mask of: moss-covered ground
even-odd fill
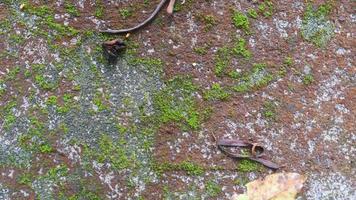
[[[349,43],[351,22],[355,21],[354,14],[337,16],[338,12],[349,13],[350,4],[333,1],[316,2],[288,1],[281,3],[277,1],[185,1],[176,3],[174,17],[163,12],[147,27],[127,37],[99,33],[99,29],[130,26],[142,20],[155,5],[155,1],[70,1],[0,0],[0,199],[81,200],[114,199],[230,199],[234,192],[243,192],[246,182],[272,172],[259,163],[248,160],[234,160],[221,153],[216,147],[214,137],[251,139],[265,145],[269,158],[284,165],[286,169],[310,175],[314,179],[309,181],[303,196],[307,199],[353,199],[355,195],[352,185],[354,142],[353,121],[354,93],[355,78],[351,69],[353,65]],[[103,53],[101,43],[120,37],[127,45],[126,51],[119,55],[116,63],[109,63]]]

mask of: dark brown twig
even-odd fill
[[[174,9],[175,0],[170,0],[169,4],[167,8],[167,12],[168,14],[172,14]]]
[[[157,6],[155,10],[153,12],[146,20],[139,24],[133,27],[125,29],[113,30],[100,30],[100,32],[106,33],[117,34],[121,34],[135,31],[141,28],[154,19],[163,6],[168,0],[161,0],[161,1]],[[173,8],[175,0],[170,0],[170,2],[169,7],[170,5],[173,13]],[[168,8],[167,11],[168,13]]]

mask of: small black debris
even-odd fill
[[[102,43],[102,46],[104,55],[110,64],[115,64],[117,61],[118,56],[125,51],[127,46],[126,45],[124,42],[118,39],[114,39],[116,40],[113,40]]]

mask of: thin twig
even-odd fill
[[[115,30],[114,29],[104,30],[100,30],[100,32],[106,33],[117,34],[121,34],[135,31],[141,28],[154,19],[163,6],[168,0],[161,0],[161,1],[157,6],[155,10],[153,12],[146,20],[139,24],[131,28]],[[175,0],[170,0],[169,6],[170,5],[172,4],[174,7],[174,4]],[[173,13],[173,9],[172,7],[172,11]],[[167,11],[168,13],[168,8]]]

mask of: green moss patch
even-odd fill
[[[237,170],[240,172],[244,172],[244,173],[248,172],[252,172],[261,171],[263,169],[262,165],[254,161],[252,161],[247,159],[243,159],[238,162]]]
[[[271,17],[273,13],[274,9],[274,7],[273,3],[269,0],[265,1],[264,1],[259,4],[258,8],[258,12],[265,17]]]
[[[262,113],[264,118],[268,120],[275,120],[277,116],[277,108],[276,104],[272,101],[266,101],[263,105],[263,109]]]
[[[321,5],[317,8],[314,7],[310,4],[308,4],[303,17],[303,21],[301,30],[303,38],[308,41],[319,47],[325,47],[334,35],[334,25],[329,19],[328,21],[328,16],[332,10],[332,6],[330,2],[325,4]]]
[[[222,187],[218,184],[215,182],[211,180],[209,180],[205,185],[206,191],[209,197],[217,197],[222,191]]]
[[[203,24],[204,22],[204,30],[207,31],[211,30],[217,23],[217,21],[214,15],[210,15],[198,14],[197,16],[198,20],[202,22]]]
[[[158,114],[157,118],[161,123],[173,122],[181,125],[181,127],[188,127],[194,129],[198,129],[202,120],[200,115],[194,95],[198,88],[192,83],[188,78],[177,77],[166,82],[166,87],[164,88],[155,95],[154,102],[154,106]]]
[[[71,16],[78,17],[80,16],[80,14],[75,5],[74,5],[68,1],[65,1],[65,8],[66,12],[70,14]]]
[[[235,10],[233,13],[232,18],[233,25],[237,28],[241,29],[242,30],[247,33],[250,31],[250,23],[248,17],[244,14],[240,12]]]
[[[247,47],[247,43],[245,39],[241,38],[239,38],[235,44],[234,48],[232,49],[233,53],[239,56],[241,56],[248,59],[249,58],[251,58],[252,54],[248,49]]]
[[[221,84],[215,83],[213,85],[212,83],[211,89],[208,90],[204,92],[204,99],[209,100],[227,100],[229,98],[230,94],[219,85]]]
[[[264,87],[268,85],[274,78],[273,74],[267,71],[266,66],[267,68],[267,65],[263,63],[256,63],[258,64],[253,64],[253,66],[251,72],[247,73],[241,78],[239,83],[232,88],[237,92],[243,93],[249,91],[253,89]]]
[[[71,37],[76,36],[79,32],[79,31],[69,26],[66,26],[62,24],[55,21],[54,16],[54,11],[49,7],[45,5],[37,7],[32,6],[28,4],[27,3],[24,7],[24,12],[25,12],[31,15],[35,15],[41,19],[35,21],[40,25],[42,29],[47,29],[51,31],[53,31],[55,37],[57,38],[65,36],[69,36]],[[66,4],[67,11],[71,12],[72,15],[77,15],[78,13],[73,5],[69,4]],[[43,35],[49,37],[48,34],[43,33]],[[38,29],[39,33],[42,31]]]
[[[305,74],[302,80],[303,84],[305,85],[309,85],[313,83],[314,81],[314,76],[311,74],[307,74],[306,76]]]
[[[184,171],[188,174],[186,175],[197,176],[203,175],[203,174],[205,170],[203,167],[193,162],[189,161],[184,161],[182,162],[177,164],[173,163],[166,163],[168,162],[160,163],[154,163],[152,167],[158,174],[161,174],[165,172],[172,171]]]
[[[230,48],[226,47],[223,47],[219,48],[215,57],[215,67],[214,71],[217,76],[221,76],[224,75],[226,69],[230,63],[231,56],[231,52]]]

